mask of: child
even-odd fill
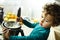
[[[7,30],[5,34],[4,32],[5,37],[10,40],[47,40],[50,30],[50,27],[53,26],[54,27],[60,25],[60,5],[59,5],[55,3],[52,4],[46,4],[44,7],[43,12],[41,18],[40,23],[33,24],[23,19],[21,19],[23,23],[27,26],[31,28],[34,28],[30,35],[28,36],[12,36],[8,35],[9,33]],[[4,30],[3,29],[3,31],[4,31]],[[7,35],[6,36],[6,34],[7,34]]]

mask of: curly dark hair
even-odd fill
[[[54,17],[53,19],[54,21],[53,20],[53,25],[51,26],[56,26],[60,25],[60,5],[55,3],[51,4],[47,4],[44,6],[44,10],[46,13],[47,14],[48,14]]]

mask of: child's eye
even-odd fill
[[[42,16],[41,16],[42,18],[44,17]]]
[[[48,22],[48,20],[45,21]]]

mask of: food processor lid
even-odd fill
[[[9,29],[13,29],[20,28],[21,24],[20,26],[19,22],[9,21],[7,22],[3,22],[2,25],[7,28]]]

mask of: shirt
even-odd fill
[[[31,23],[25,20],[23,20],[23,23],[30,28],[34,28],[30,35],[26,36],[10,36],[9,40],[47,40],[50,30],[50,28],[46,28],[42,27],[39,23]]]

